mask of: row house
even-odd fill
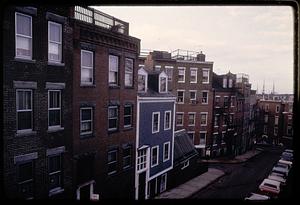
[[[72,102],[72,30],[68,20],[68,9],[60,7],[20,7],[16,6],[3,8],[3,45],[2,60],[3,90],[3,147],[2,151],[3,161],[3,175],[4,193],[7,198],[37,199],[42,198],[58,198],[71,195],[72,176],[70,154],[71,148],[68,139],[72,134],[72,110],[71,106]]]
[[[136,99],[138,84],[137,60],[139,53],[140,40],[129,35],[129,24],[121,20],[91,8],[75,6],[70,11],[70,21],[73,31],[73,74],[72,89],[73,131],[69,142],[72,146],[73,186],[73,192],[77,199],[94,198],[134,198],[134,185],[136,138],[137,108]]]
[[[156,195],[166,190],[169,182],[168,176],[173,167],[174,145],[174,134],[175,102],[176,98],[172,93],[168,91],[167,74],[163,71],[147,71],[143,68],[138,69],[138,85],[137,108],[136,157],[135,184],[135,199],[145,199],[152,198]]]
[[[189,51],[176,50],[172,52],[160,51],[152,51],[144,60],[143,64],[146,70],[155,71],[164,71],[168,76],[168,90],[174,94],[177,98],[176,107],[175,130],[185,129],[196,147],[200,153],[201,156],[210,155],[209,150],[206,149],[212,135],[211,127],[212,113],[212,78],[213,62],[207,61],[206,62],[204,53],[197,53]]]

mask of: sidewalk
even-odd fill
[[[212,168],[208,168],[208,171],[190,180],[185,183],[178,186],[168,191],[164,192],[160,195],[154,198],[157,199],[181,199],[190,197],[192,195],[218,179],[219,178],[226,174],[221,170]]]
[[[208,168],[208,171],[184,183],[157,196],[155,199],[180,199],[187,198],[191,196],[207,186],[217,180],[221,177],[225,175],[225,173],[221,170],[213,168]],[[249,151],[242,155],[237,156],[233,159],[227,160],[229,159],[221,159],[205,160],[201,160],[201,162],[216,163],[240,163],[244,162],[253,157],[261,153],[263,151],[260,149],[256,149]]]

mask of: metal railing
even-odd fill
[[[196,61],[197,59],[197,55],[200,53],[198,52],[186,50],[178,49],[176,50],[171,52],[172,59],[181,60]]]
[[[78,20],[93,24],[116,32],[128,35],[129,31],[129,25],[128,23],[107,14],[101,12],[97,10],[90,8],[78,6],[75,6],[74,11],[74,18]]]

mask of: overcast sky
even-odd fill
[[[100,6],[94,8],[120,19],[129,23],[129,34],[140,39],[141,39],[141,49],[146,49],[170,51],[178,49],[182,49],[194,51],[203,51],[206,55],[206,60],[214,62],[213,70],[218,74],[223,74],[228,72],[229,70],[234,73],[245,73],[249,74],[252,85],[252,89],[256,90],[258,85],[258,92],[261,93],[264,79],[265,81],[265,90],[268,94],[272,89],[274,81],[276,93],[293,93],[293,75],[294,71],[293,66],[293,25],[294,21],[292,8],[287,6]]]

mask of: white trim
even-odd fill
[[[91,51],[83,49],[81,49],[81,54],[80,58],[81,56],[80,60],[81,58],[80,63],[81,63],[80,66],[81,64],[80,71],[80,85],[93,85],[94,83],[94,53]],[[82,69],[87,69],[92,70],[92,82],[88,82],[82,81],[82,77],[81,79],[82,73]],[[82,64],[83,60],[82,59],[83,55],[82,54],[84,53],[90,53],[92,58],[92,67],[83,66]]]
[[[210,69],[208,68],[202,68],[202,80],[202,84],[209,84],[210,80]],[[208,71],[208,75],[207,78],[208,76],[208,81],[207,82],[203,82],[203,74],[204,72],[203,71]]]
[[[150,177],[149,176],[149,181],[167,172],[172,169],[174,168],[172,167],[170,167],[166,169]]]
[[[167,180],[167,173],[163,174],[161,176],[160,190],[160,193],[164,192],[166,190]],[[165,177],[165,181],[163,189],[162,188],[162,178]]]
[[[196,112],[188,112],[188,126],[195,126],[196,122]],[[190,121],[189,116],[191,114],[195,115],[194,116],[194,123],[192,124],[189,123],[189,119]]]
[[[138,155],[139,139],[139,129],[140,113],[140,103],[137,97],[136,119],[136,139],[135,154],[136,152],[135,157],[135,198],[137,201],[138,197],[138,180],[139,174],[137,170],[138,162]]]
[[[170,158],[170,152],[171,146],[170,145],[170,141],[166,142],[163,144],[163,162],[165,162],[169,160]],[[167,145],[168,143],[168,158],[165,159],[165,145]]]
[[[175,119],[176,109],[176,105],[177,104],[173,103],[173,122],[172,120],[173,124],[172,139],[172,144],[171,142],[172,147],[171,160],[171,169],[173,169],[174,159],[174,146],[175,130]]]
[[[48,130],[51,129],[59,128],[63,127],[60,125],[62,125],[61,118],[61,99],[62,101],[61,96],[61,90],[48,90]],[[50,126],[49,123],[50,115],[49,117],[50,111],[51,110],[59,110],[60,112],[59,111],[60,115],[59,113],[60,119],[60,124],[58,125]],[[59,108],[50,108],[50,92],[59,92]]]
[[[177,76],[178,80],[177,82],[180,83],[185,83],[185,75],[186,67],[179,67],[177,68],[178,72]],[[184,70],[183,79],[183,81],[179,81],[179,70]]]
[[[151,120],[152,124],[152,134],[157,133],[160,131],[160,112],[153,112],[152,115],[152,122]],[[153,130],[154,126],[153,127],[154,123],[154,115],[155,115],[158,114],[158,130],[156,131]]]
[[[189,63],[204,64],[213,64],[213,62],[209,61],[198,61],[184,60],[176,60],[177,62],[182,63]]]
[[[208,119],[207,121],[208,117],[208,112],[200,112],[200,126],[207,126],[207,123]],[[206,124],[201,124],[201,120],[202,122],[201,117],[202,114],[206,114]]]
[[[190,69],[190,83],[193,83],[191,84],[196,83],[197,83],[197,82],[198,68],[192,67]],[[196,80],[195,81],[191,81],[191,78],[192,74],[191,76],[192,71],[196,71],[196,75],[195,78]]]
[[[63,39],[62,38],[62,24],[51,21],[48,21],[48,62],[55,63],[61,63],[62,61],[62,43]],[[57,42],[53,41],[50,40],[50,24],[56,25],[60,27],[60,34],[59,32],[61,42]],[[51,60],[49,56],[50,52],[49,51],[50,47],[50,43],[54,43],[59,45],[59,60]]]
[[[93,107],[80,107],[80,121],[79,119],[80,125],[80,135],[92,134],[93,132]],[[86,121],[90,121],[91,123],[91,131],[85,132],[81,132],[81,127],[82,121],[81,119],[82,115],[81,111],[83,110],[91,110],[91,119],[89,120],[84,120]]]
[[[178,91],[177,89],[177,93],[176,102],[178,104],[184,104],[185,98],[185,90],[179,89]],[[178,99],[178,92],[183,92],[182,102],[179,102]]]
[[[169,111],[165,111],[164,116],[164,130],[170,130],[172,125],[171,126],[171,121],[172,117],[171,114],[171,110],[167,110]],[[169,127],[166,127],[166,114],[169,113]]]
[[[110,54],[108,56],[108,85],[111,86],[115,86],[119,85],[120,78],[119,74],[120,70],[120,57],[118,55]],[[117,59],[117,71],[111,71],[113,72],[117,72],[116,82],[115,83],[111,82],[110,81],[110,57],[116,57]]]
[[[176,112],[176,126],[183,126],[184,122],[184,112]],[[182,124],[177,124],[177,114],[182,114]]]
[[[201,97],[201,104],[208,104],[209,98],[209,90],[202,90],[201,93],[202,94]],[[206,92],[207,94],[207,98],[206,103],[204,103],[202,102],[203,98],[203,93]]]
[[[32,43],[33,45],[32,40],[32,35],[33,37],[32,28],[33,27],[32,20],[32,16],[23,14],[24,13],[16,12],[15,13],[15,56],[16,58],[25,59],[29,59],[31,60],[33,56],[32,55],[33,51],[32,53],[33,48]],[[21,35],[23,34],[17,34],[17,15],[28,17],[30,18],[30,22],[31,36]],[[23,56],[17,55],[17,36],[23,37],[24,39],[24,37],[30,39],[30,56]]]
[[[189,94],[190,99],[190,103],[194,102],[192,101],[197,101],[197,90],[189,90],[190,96]],[[195,98],[192,99],[191,97],[191,93],[194,92],[195,94]]]
[[[151,163],[151,168],[152,168],[158,165],[159,163],[159,145],[158,145],[151,147],[151,160],[150,165]],[[157,149],[157,154],[156,158],[157,162],[156,164],[153,164],[153,150],[156,149]]]
[[[183,167],[181,167],[181,171],[182,170],[189,166],[189,159],[185,160],[183,163]]]

